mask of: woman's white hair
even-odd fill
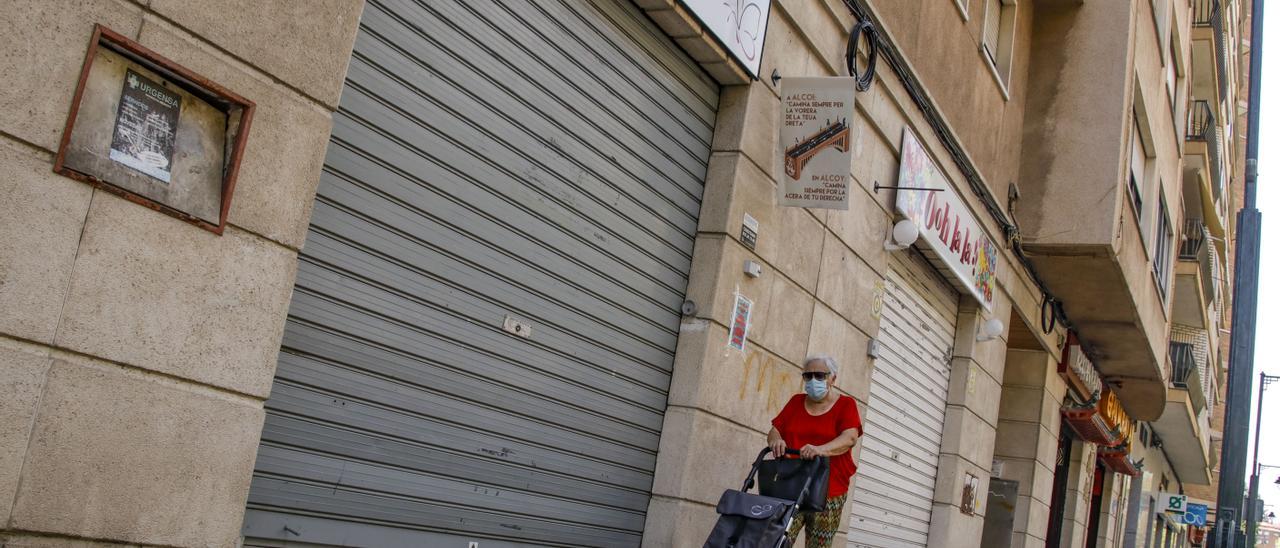
[[[838,374],[838,366],[836,360],[828,354],[816,354],[807,357],[803,364],[806,366],[814,361],[823,363],[828,369],[833,376]]]

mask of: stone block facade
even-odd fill
[[[359,0],[326,0],[303,5],[290,2],[207,3],[109,0],[18,1],[6,4],[1,72],[8,82],[0,92],[0,226],[0,310],[0,415],[0,544],[19,546],[126,544],[233,546],[239,542],[240,522],[292,286],[298,248],[302,246],[319,171],[363,3]],[[95,23],[107,27],[255,102],[258,106],[225,233],[221,237],[52,172],[53,160]]]

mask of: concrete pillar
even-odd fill
[[[1095,469],[1096,445],[1087,443],[1083,443],[1077,440],[1073,445],[1071,452],[1071,467],[1068,479],[1061,547],[1066,548],[1083,548],[1086,544],[1091,497],[1091,492]]]
[[[1019,481],[1018,497],[1012,546],[1019,547],[1043,546],[1048,529],[1059,429],[1061,425],[1060,407],[1066,388],[1056,371],[1056,358],[1047,352],[1010,349],[1006,361],[1004,383],[1002,387],[994,459],[1002,463],[1002,478]]]
[[[995,441],[1007,342],[1003,337],[983,342],[977,340],[979,326],[990,317],[998,318],[1007,325],[1010,317],[1009,299],[1004,294],[996,298],[997,308],[989,314],[967,297],[962,298],[959,314],[939,463],[929,534],[930,545],[959,546],[981,537]],[[978,489],[973,494],[974,508],[972,514],[962,511],[966,480],[971,477],[977,478]]]
[[[0,318],[0,545],[99,543],[231,546],[238,542],[243,511],[295,271],[328,138],[331,112],[336,108],[362,5],[361,0],[235,0],[210,4],[171,0],[14,0],[6,3],[0,70],[7,78],[0,90]],[[94,24],[99,23],[257,103],[226,232],[220,236],[53,173],[51,169]]]

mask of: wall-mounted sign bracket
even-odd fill
[[[877,182],[875,182],[872,189],[877,193],[881,190],[907,190],[916,191],[937,192],[942,191],[945,189],[939,188],[918,187],[900,186],[896,186],[882,185]]]

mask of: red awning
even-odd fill
[[[1131,476],[1139,476],[1139,471],[1130,458],[1127,444],[1116,447],[1099,448],[1098,453],[1098,458],[1111,470],[1116,473]]]
[[[1124,437],[1118,429],[1110,427],[1103,418],[1096,403],[1079,406],[1063,407],[1062,412],[1063,419],[1082,440],[1108,447],[1116,445],[1124,441]]]

